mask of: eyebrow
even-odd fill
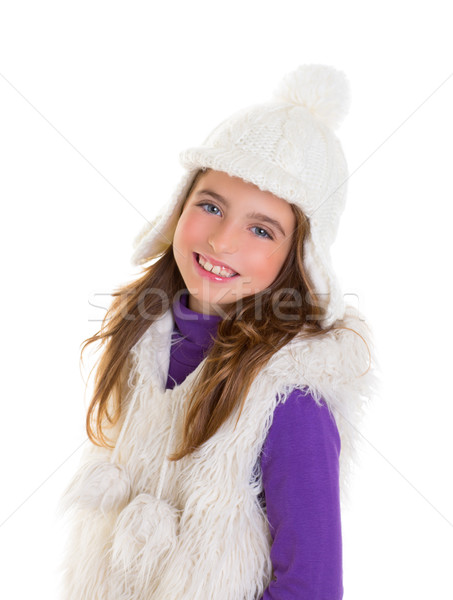
[[[286,234],[280,223],[275,219],[265,214],[257,212],[251,212],[246,215],[246,218],[257,219],[263,222],[268,223],[273,226],[286,238]],[[224,197],[217,193],[208,189],[204,189],[197,192],[196,196],[206,194],[211,196],[219,202],[227,207],[231,204]]]

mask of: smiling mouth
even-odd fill
[[[196,254],[196,258],[199,265],[206,271],[214,274],[218,276],[226,278],[230,278],[234,277],[238,275],[238,273],[229,268],[223,266],[215,265],[217,266],[212,265],[209,261],[199,254]]]

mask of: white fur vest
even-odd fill
[[[132,364],[123,414],[114,452],[91,445],[84,454],[81,466],[62,499],[71,517],[71,531],[63,566],[63,600],[258,600],[273,576],[270,555],[271,540],[266,514],[259,501],[262,484],[259,458],[277,404],[284,401],[293,388],[309,389],[316,401],[324,398],[333,414],[341,437],[340,483],[344,502],[348,474],[356,443],[358,425],[367,401],[375,389],[370,333],[363,319],[350,308],[338,329],[310,339],[295,339],[274,355],[253,383],[240,418],[234,415],[195,453],[173,463],[166,459],[181,434],[183,408],[188,389],[202,367],[203,363],[173,390],[165,390],[169,361],[173,318],[170,311],[151,326],[131,351]]]

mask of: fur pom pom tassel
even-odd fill
[[[316,117],[334,130],[339,126],[348,112],[350,103],[350,91],[349,84],[344,73],[326,65],[302,65],[283,79],[278,89],[274,94],[274,99],[305,107]]]
[[[124,466],[105,461],[86,463],[78,472],[64,494],[60,503],[62,512],[73,506],[88,509],[99,509],[105,514],[115,508],[120,510],[128,503],[131,489],[130,478]]]
[[[134,597],[140,597],[150,589],[156,569],[162,569],[162,563],[175,547],[177,540],[179,517],[178,510],[166,502],[148,494],[140,494],[125,508],[119,516],[116,524],[114,539],[111,551],[111,562],[113,583],[118,586],[126,586],[128,593],[134,592]]]

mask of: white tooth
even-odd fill
[[[198,259],[199,264],[207,271],[219,275],[223,277],[234,277],[235,273],[218,266],[214,266],[205,259],[199,254]]]

